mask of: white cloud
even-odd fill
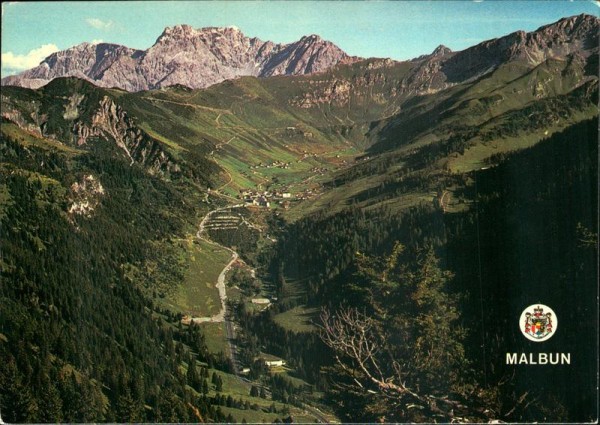
[[[92,18],[87,18],[86,21],[88,24],[94,28],[102,30],[108,30],[113,27],[114,24],[112,20],[106,21],[100,20],[102,19]]]
[[[2,68],[20,71],[32,68],[36,66],[44,59],[52,53],[59,51],[59,48],[54,44],[44,44],[38,48],[34,49],[23,55],[15,54],[12,52],[1,53]]]

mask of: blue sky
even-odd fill
[[[335,43],[349,54],[366,57],[389,57],[399,60],[410,59],[430,52],[441,43],[455,50],[461,50],[484,40],[501,36],[520,29],[530,31],[564,17],[585,13],[599,16],[600,2],[589,0],[515,1],[467,0],[461,1],[213,1],[136,1],[94,2],[90,1],[68,2],[2,2],[2,76],[8,75],[35,66],[52,52],[65,49],[83,42],[111,42],[145,50],[152,45],[167,25],[188,24],[197,28],[209,26],[237,26],[248,36],[281,43],[293,42],[304,35],[316,34]]]

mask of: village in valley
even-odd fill
[[[245,205],[250,206],[270,207],[273,202],[276,202],[285,208],[289,208],[290,202],[292,199],[292,194],[289,192],[274,191],[272,192],[267,190],[263,191],[257,190],[241,190],[239,196],[244,201]]]
[[[312,181],[312,184],[308,185],[313,179],[324,176],[332,170],[321,165],[317,165],[308,170],[308,175],[301,183],[305,184],[302,190],[292,193],[291,185],[278,185],[278,177],[272,177],[272,183],[275,183],[279,188],[275,189],[268,185],[263,191],[263,184],[258,184],[256,189],[244,188],[239,190],[237,197],[244,202],[245,206],[255,206],[268,208],[278,206],[288,210],[293,202],[306,200],[314,197],[321,193],[322,185]],[[249,167],[253,174],[258,174],[258,169],[270,169],[274,168],[283,169],[290,169],[294,165],[290,162],[278,161],[274,161],[266,164],[261,163]],[[310,154],[304,151],[303,156],[298,162],[309,157],[317,157],[317,154]],[[335,163],[338,167],[347,165],[348,161],[344,159]],[[336,155],[336,159],[340,159],[340,155]],[[242,172],[246,177],[247,173]]]
[[[292,203],[313,198],[320,193],[319,188],[307,188],[293,195],[291,192],[276,190],[251,190],[249,189],[241,190],[238,196],[243,201],[245,206],[252,206],[268,208],[279,206],[285,210],[289,209]]]

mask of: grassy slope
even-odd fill
[[[196,316],[211,316],[218,313],[221,307],[218,292],[215,286],[219,275],[231,257],[230,253],[226,250],[201,240],[192,243],[191,240],[186,240],[185,265],[184,282],[159,303],[175,312]]]
[[[466,148],[463,153],[452,153],[433,164],[416,168],[430,173],[462,174],[485,166],[485,160],[496,153],[513,151],[532,146],[545,137],[592,116],[597,113],[593,94],[586,93],[585,81],[591,91],[598,91],[593,78],[585,77],[580,69],[570,63],[557,60],[549,60],[532,69],[518,63],[504,65],[473,84],[454,87],[443,93],[413,98],[404,112],[378,123],[370,133],[370,137],[380,142],[371,147],[375,157],[369,163],[387,163],[383,170],[367,172],[357,178],[351,178],[342,185],[333,188],[317,198],[303,203],[288,215],[292,220],[313,212],[325,210],[334,213],[353,203],[357,195],[366,195],[358,205],[368,208],[382,202],[400,209],[431,201],[437,189],[405,194],[399,199],[387,200],[370,197],[367,193],[385,182],[394,181],[399,170],[404,167],[403,163],[413,161],[419,156],[422,149],[445,142],[449,136],[464,134]],[[359,163],[352,168],[338,172],[338,176],[369,164]],[[573,100],[586,99],[574,107]],[[406,127],[411,128],[411,134],[406,131]]]
[[[316,327],[311,323],[315,320],[318,320],[318,312],[316,308],[308,308],[299,306],[279,314],[274,317],[274,321],[279,325],[288,330],[299,333],[304,332],[310,332],[316,330]]]
[[[349,145],[338,138],[331,138],[305,122],[300,121],[262,87],[262,83],[254,79],[241,79],[234,82],[226,82],[204,91],[190,91],[172,88],[154,92],[129,95],[123,102],[138,117],[141,127],[161,141],[168,140],[167,144],[182,156],[191,151],[204,153],[214,160],[226,170],[220,177],[216,187],[229,195],[237,195],[240,189],[255,189],[276,183],[282,188],[310,177],[312,168],[341,162],[333,160],[338,153],[347,157],[355,154],[351,149],[348,153]],[[268,165],[276,161],[290,163],[288,168],[262,168],[254,170],[249,167],[260,164]],[[305,152],[320,156],[303,159]]]

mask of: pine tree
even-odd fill
[[[5,361],[0,362],[0,377],[3,387],[0,393],[0,405],[2,408],[3,420],[9,423],[14,422],[27,422],[27,417],[32,417],[37,409],[37,406],[32,406],[31,401],[23,400],[22,392],[23,388],[21,376],[14,358],[11,354],[7,354]]]
[[[74,373],[72,373],[60,379],[58,387],[60,392],[63,406],[63,418],[65,422],[78,422],[77,417],[80,406],[79,399],[78,387]]]
[[[48,423],[57,423],[62,422],[62,400],[60,396],[60,393],[55,384],[49,380],[44,381],[40,396],[38,397],[39,403],[39,422]]]
[[[117,422],[142,422],[142,412],[140,408],[141,407],[133,398],[128,388],[124,393],[120,395],[117,404]]]
[[[458,389],[456,372],[467,365],[463,347],[464,332],[457,323],[459,317],[457,296],[450,293],[448,286],[452,278],[452,273],[441,270],[433,249],[429,248],[418,253],[416,263],[413,255],[403,255],[403,247],[397,243],[390,256],[384,258],[358,257],[357,266],[358,272],[347,289],[354,297],[352,307],[340,306],[334,315],[325,309],[321,317],[324,328],[322,335],[323,341],[336,352],[339,368],[336,372],[357,386],[355,395],[363,391],[361,386],[379,382],[379,390],[400,400],[410,394],[408,402],[426,403],[431,394],[447,397]],[[384,397],[374,399],[364,408],[387,419],[414,420],[411,416],[395,417]],[[364,384],[356,384],[356,376],[364,378]]]
[[[201,382],[196,367],[196,361],[193,355],[188,363],[188,368],[186,376],[187,384],[199,392],[201,389]]]

